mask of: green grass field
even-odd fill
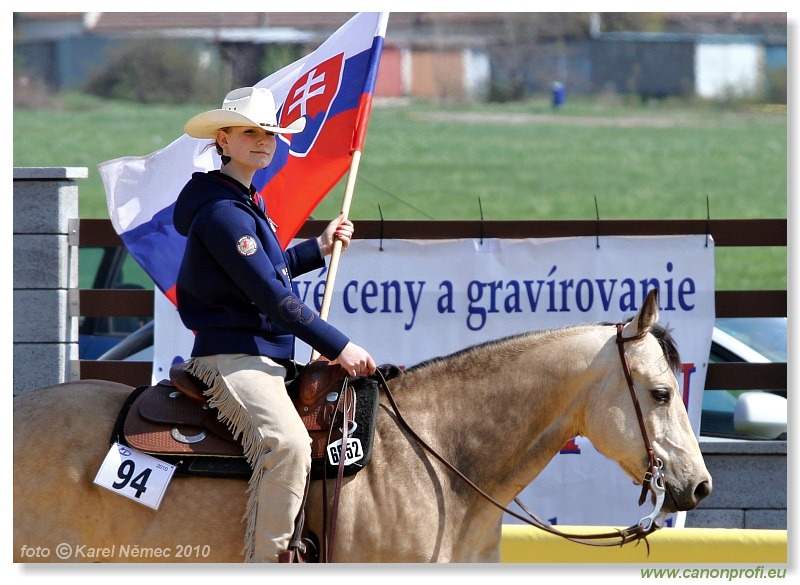
[[[705,219],[709,201],[711,218],[787,218],[787,116],[785,110],[774,111],[764,108],[719,109],[701,103],[693,106],[675,102],[627,105],[620,100],[576,99],[554,112],[545,98],[522,103],[461,106],[445,106],[423,103],[375,103],[362,159],[351,214],[352,219],[392,219],[478,219],[482,208],[485,220],[528,219],[594,219],[595,201],[603,219]],[[14,110],[14,166],[87,166],[90,178],[79,183],[81,217],[107,217],[104,191],[96,164],[122,156],[150,154],[178,138],[188,117],[217,105],[148,106],[102,101],[75,95],[66,97],[58,110]],[[718,249],[717,286],[721,289],[786,289],[786,248],[774,249]],[[344,179],[313,212],[316,218],[333,217],[340,210]]]

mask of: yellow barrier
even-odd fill
[[[679,563],[683,564],[696,563],[708,564],[745,563],[788,563],[787,530],[747,529],[662,528],[648,537],[649,551],[645,542],[627,544],[621,547],[603,547],[589,546],[569,541],[531,526],[503,524],[501,547],[501,560],[505,563],[635,563],[640,564]],[[579,534],[606,532],[611,528],[598,526],[557,526],[561,531]]]

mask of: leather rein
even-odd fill
[[[627,342],[644,339],[646,332],[630,337],[622,337],[623,323],[617,323],[616,339],[623,370],[637,417],[644,444],[648,455],[649,467],[643,477],[639,506],[643,504],[648,491],[654,492],[655,506],[652,513],[644,517],[636,524],[624,529],[616,529],[611,532],[592,534],[571,534],[560,531],[538,517],[525,507],[519,499],[513,500],[526,512],[527,517],[510,510],[487,494],[425,442],[409,425],[402,415],[382,373],[378,370],[376,374],[401,426],[427,451],[481,496],[499,509],[525,523],[566,539],[578,543],[596,546],[616,546],[644,539],[647,544],[646,537],[661,526],[656,519],[662,512],[666,489],[662,470],[663,462],[656,457],[647,433],[640,405],[636,394],[630,369],[624,349]]]

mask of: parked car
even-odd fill
[[[702,436],[742,439],[769,439],[786,440],[788,421],[788,407],[786,391],[771,391],[753,390],[747,391],[716,390],[704,392],[700,431]],[[787,362],[787,318],[722,318],[717,320],[712,339],[710,362],[748,362],[752,363]]]
[[[152,361],[154,357],[154,320],[150,320],[138,329],[127,336],[118,343],[111,347],[97,358],[99,360],[142,361]]]
[[[81,247],[79,251],[80,280],[79,287],[83,289],[141,289],[153,287],[153,281],[123,246],[112,247]],[[121,342],[153,318],[149,316],[140,317],[82,317],[79,326],[79,359],[96,359]]]

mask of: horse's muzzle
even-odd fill
[[[694,509],[699,505],[701,501],[710,495],[712,491],[712,483],[710,478],[699,481],[692,489],[679,490],[673,485],[667,482],[666,496],[663,508],[664,512],[671,512],[686,511]]]

